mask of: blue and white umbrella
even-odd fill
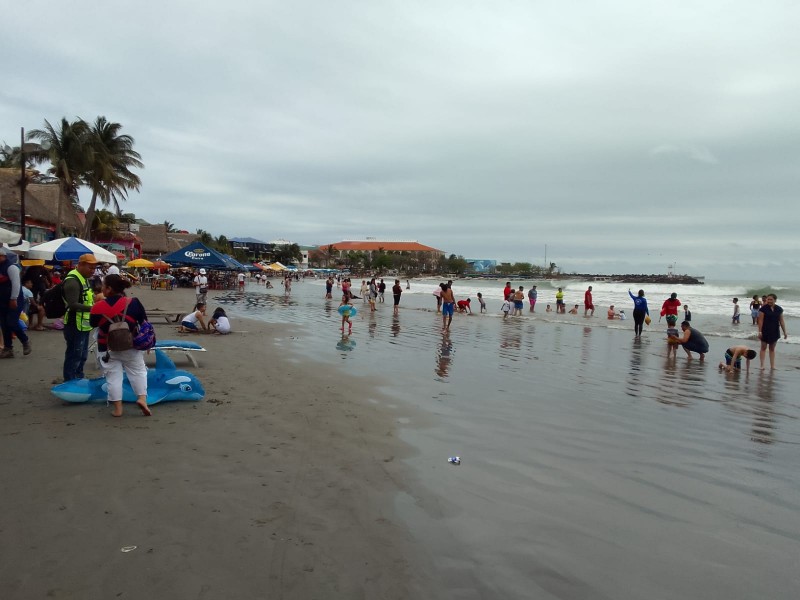
[[[27,253],[27,258],[60,261],[77,261],[81,255],[89,253],[94,255],[96,259],[100,262],[110,263],[114,264],[118,262],[116,255],[109,251],[88,241],[72,237],[67,237],[54,240],[33,246]]]

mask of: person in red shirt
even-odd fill
[[[584,316],[593,316],[594,312],[594,308],[592,294],[592,286],[589,286],[585,294],[585,298],[584,303],[585,307]]]
[[[465,300],[457,301],[457,305],[459,312],[471,314],[471,301],[469,297]]]
[[[505,289],[504,287],[503,294],[504,300],[509,300],[509,296],[511,295],[513,291],[510,282],[506,282]]]
[[[668,321],[674,318],[674,322],[677,322],[678,308],[682,304],[678,298],[676,293],[672,293],[670,297],[664,301],[660,314],[661,317],[667,317]]]

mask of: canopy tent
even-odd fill
[[[228,258],[223,254],[207,246],[201,242],[195,241],[180,249],[169,254],[162,256],[160,259],[173,265],[190,266],[194,268],[200,268],[224,270],[238,270],[244,268],[240,264]]]
[[[14,244],[20,241],[21,234],[18,232],[11,231],[0,227],[0,243],[10,244]]]
[[[228,254],[223,255],[234,265],[235,265],[238,270],[243,271],[247,270],[247,267],[241,263],[232,256]]]
[[[268,269],[275,271],[280,271],[289,270],[286,266],[281,263],[276,261],[268,265],[267,266]]]
[[[61,261],[77,261],[81,255],[89,253],[94,255],[99,262],[103,262],[115,264],[118,262],[116,256],[112,253],[97,245],[82,239],[70,237],[53,240],[31,247],[27,254],[27,258]]]

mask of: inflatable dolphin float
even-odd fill
[[[147,380],[148,384],[147,404],[151,405],[166,401],[199,401],[204,397],[205,391],[199,380],[191,373],[185,371],[177,370],[174,364],[166,354],[159,350],[155,350],[156,358],[155,368],[149,368]],[[92,379],[72,380],[52,387],[51,392],[61,400],[72,403],[103,402],[107,401],[107,385],[104,377]],[[123,379],[123,402],[135,402],[137,397],[130,385],[126,375]]]

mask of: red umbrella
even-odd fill
[[[167,263],[163,261],[159,260],[154,260],[156,261],[152,261],[153,265],[152,269],[157,271],[159,272],[163,272],[167,271],[170,267],[171,266]]]

